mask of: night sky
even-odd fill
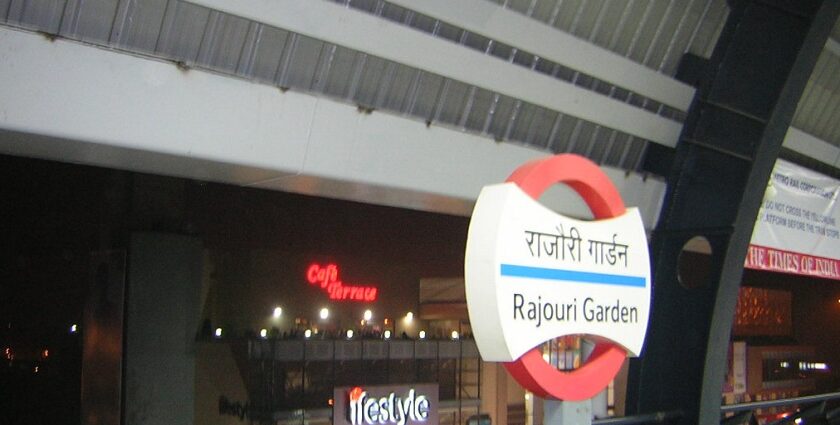
[[[322,290],[306,283],[303,268],[313,261],[339,263],[343,280],[351,284],[371,284],[380,287],[380,299],[372,305],[345,304],[332,307],[336,316],[356,317],[365,308],[373,308],[377,317],[400,314],[417,305],[417,284],[421,277],[461,277],[468,218],[458,217],[180,179],[0,155],[0,348],[12,347],[16,360],[0,374],[0,423],[78,423],[81,336],[69,334],[70,325],[80,323],[91,280],[91,252],[125,248],[131,231],[151,231],[190,235],[202,240],[208,255],[212,281],[230,288],[239,284],[239,299],[218,298],[217,303],[227,307],[227,319],[241,316],[240,327],[254,326],[250,317],[267,316],[275,303],[283,304],[288,314],[314,318],[316,306],[328,303]],[[49,349],[49,358],[42,357],[44,349]]]

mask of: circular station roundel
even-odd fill
[[[607,387],[628,355],[637,356],[641,351],[647,326],[650,304],[650,266],[646,236],[641,216],[636,208],[626,208],[615,186],[596,164],[578,155],[563,154],[527,163],[520,167],[503,183],[484,187],[477,201],[470,224],[465,261],[465,286],[472,330],[483,360],[502,362],[518,383],[539,397],[573,401],[588,399]],[[559,371],[542,352],[540,345],[559,336],[583,334],[597,342],[585,364],[571,371]],[[558,214],[539,203],[540,196],[555,183],[566,184],[578,193],[592,212],[593,220],[580,220]]]

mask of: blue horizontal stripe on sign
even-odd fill
[[[639,287],[645,288],[646,284],[646,279],[642,277],[618,275],[586,272],[526,266],[506,264],[501,264],[501,275],[503,276],[550,280],[558,280],[584,283]]]

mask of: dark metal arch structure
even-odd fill
[[[732,322],[746,254],[756,217],[768,179],[803,90],[840,10],[840,0],[735,0],[730,2],[731,12],[711,59],[701,66],[699,86],[678,143],[668,180],[668,187],[659,222],[653,234],[651,245],[654,278],[652,312],[645,350],[640,359],[632,361],[628,392],[628,413],[648,413],[660,411],[680,411],[683,424],[715,424],[720,422],[721,390],[727,366],[727,354]],[[705,286],[689,289],[679,285],[677,274],[679,256],[684,243],[695,236],[703,236],[711,242],[709,281]]]

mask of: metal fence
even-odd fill
[[[835,404],[840,398],[840,392],[832,392],[823,394],[775,400],[769,400],[721,406],[721,425],[758,425],[757,412],[763,409],[781,407],[792,407],[792,413],[767,425],[807,424],[812,425],[840,425],[840,408]],[[677,424],[682,418],[682,413],[677,411],[640,415],[594,420],[592,425],[626,425],[649,424]]]

